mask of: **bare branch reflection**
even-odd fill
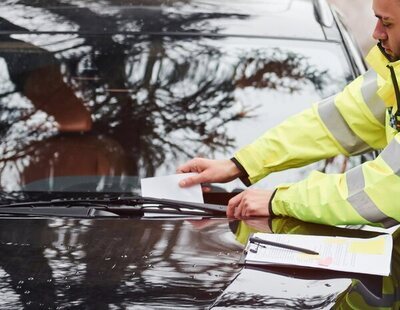
[[[13,181],[0,185],[9,190],[21,189],[25,181],[34,178],[24,175],[26,168],[40,162],[56,162],[41,152],[37,142],[47,140],[56,141],[67,133],[75,133],[76,137],[85,133],[93,137],[105,137],[124,152],[122,160],[128,164],[121,169],[113,169],[113,162],[107,163],[108,169],[82,170],[81,175],[129,175],[142,177],[155,175],[159,169],[174,170],[174,161],[199,155],[231,154],[238,145],[231,125],[257,116],[261,104],[249,102],[244,104],[238,101],[238,95],[243,89],[294,94],[301,93],[306,84],[322,94],[343,83],[343,76],[334,77],[325,69],[318,68],[305,56],[282,48],[264,47],[259,42],[254,46],[242,44],[240,39],[221,36],[200,36],[195,33],[217,33],[221,30],[215,20],[246,19],[250,16],[236,13],[218,13],[178,14],[179,10],[190,10],[191,1],[180,2],[168,7],[160,7],[150,15],[145,14],[145,8],[114,7],[104,15],[94,2],[86,3],[78,0],[70,2],[52,0],[44,10],[38,2],[20,0],[10,2],[10,6],[17,4],[27,10],[36,10],[33,20],[22,19],[26,28],[13,24],[13,20],[0,20],[10,30],[20,34],[0,36],[0,66],[9,73],[0,77],[5,87],[0,94],[0,114],[4,120],[0,127],[0,175],[12,177]],[[43,29],[37,20],[43,21],[47,18],[49,26],[58,23],[61,30],[71,32],[57,35],[35,34],[31,29]],[[41,178],[46,178],[69,174],[56,166]],[[79,162],[80,156],[85,155],[77,138],[75,149],[81,152],[79,157],[71,150],[70,160]],[[94,35],[100,29],[111,34],[104,36]],[[189,31],[191,35],[174,35],[178,31]],[[160,29],[173,35],[161,35],[157,33]],[[84,6],[80,10],[78,15],[75,8]]]

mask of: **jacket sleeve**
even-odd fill
[[[235,157],[248,173],[250,182],[254,183],[271,172],[304,165],[317,160],[334,156],[338,154],[353,155],[372,149],[386,148],[378,158],[357,167],[343,174],[324,174],[316,171],[303,181],[292,184],[284,184],[278,187],[272,203],[273,214],[291,216],[306,221],[333,225],[342,224],[374,224],[384,226],[390,226],[400,221],[400,190],[400,134],[396,135],[387,146],[385,124],[386,106],[377,94],[382,80],[374,71],[370,70],[352,82],[340,93],[317,104],[300,114],[289,119],[277,127],[267,132],[253,143],[236,153]]]
[[[297,115],[291,117],[236,153],[235,158],[246,171],[251,185],[272,172],[302,166],[323,159],[333,157],[339,154],[343,154],[347,156],[362,153],[372,149],[380,149],[386,145],[385,128],[385,105],[377,94],[379,78],[375,72],[371,70],[356,79],[337,95],[326,99],[313,105],[313,107]]]
[[[311,173],[309,177],[302,181],[297,183],[279,186],[272,203],[273,214],[290,216],[307,221],[332,225],[347,224],[369,224],[387,227],[400,223],[400,133],[398,133],[375,160],[369,161],[342,174],[325,174],[318,172]]]

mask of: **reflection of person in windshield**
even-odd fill
[[[278,186],[274,191],[250,189],[243,192],[230,200],[227,209],[227,216],[239,218],[251,216],[260,216],[279,215],[290,216],[306,221],[330,224],[369,224],[389,226],[400,222],[398,207],[400,199],[400,179],[398,175],[400,170],[400,101],[398,61],[400,57],[400,2],[389,0],[373,0],[373,10],[378,19],[373,36],[380,43],[369,53],[367,60],[372,69],[352,82],[340,93],[289,119],[266,133],[254,142],[235,153],[233,160],[218,160],[194,159],[178,167],[178,172],[199,172],[197,176],[183,180],[180,185],[187,186],[205,182],[227,182],[239,177],[248,185],[253,184],[272,172],[302,166],[325,158],[329,158],[341,154],[348,156],[379,149],[384,149],[378,157],[342,174],[326,174],[315,172],[301,182]]]
[[[14,92],[23,95],[33,107],[31,114],[22,117],[20,124],[25,127],[25,135],[28,142],[22,142],[23,139],[13,139],[12,143],[16,143],[18,150],[13,149],[14,154],[4,157],[7,162],[16,162],[24,157],[23,164],[17,164],[20,175],[19,180],[26,184],[37,180],[62,176],[120,175],[126,170],[125,152],[117,142],[110,138],[103,136],[91,134],[93,125],[90,112],[72,88],[64,80],[61,65],[52,53],[28,43],[8,37],[7,42],[11,41],[20,50],[30,52],[23,55],[5,50],[0,55],[7,66],[10,80],[15,86]],[[43,111],[48,117],[44,121],[34,122],[29,119],[36,111]],[[41,138],[40,133],[46,130],[45,122],[51,123],[51,127],[57,129],[53,134],[44,132]],[[3,140],[3,144],[7,146],[11,138]],[[36,145],[32,147],[32,139]]]
[[[34,53],[30,53],[29,57],[23,57],[15,53],[1,53],[0,55],[6,62],[10,78],[14,84],[17,91],[25,95],[36,109],[43,111],[54,118],[60,132],[66,132],[89,131],[92,126],[92,122],[90,113],[85,107],[82,100],[77,97],[72,89],[63,80],[60,65],[51,53],[26,42],[13,39],[7,39],[13,42],[15,46],[22,50],[34,50]]]

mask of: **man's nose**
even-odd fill
[[[372,35],[375,40],[385,40],[387,39],[387,35],[385,27],[383,25],[381,20],[378,20],[376,24],[375,28]]]

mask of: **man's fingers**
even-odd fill
[[[236,208],[240,207],[239,206],[244,192],[240,193],[229,200],[226,212],[226,214],[228,218],[232,218],[236,216]]]
[[[192,172],[192,167],[189,161],[188,163],[186,163],[178,167],[176,171],[178,173],[187,173]]]
[[[200,158],[196,158],[191,160],[177,168],[177,172],[180,173],[188,173],[192,172],[199,173],[199,174],[192,176],[186,178],[180,181],[179,184],[182,187],[188,187],[205,182],[209,182],[210,181],[208,177],[207,178],[207,173],[205,173],[207,169],[207,165],[204,160]]]
[[[196,172],[200,172],[204,170],[203,160],[199,158],[195,158],[182,165],[177,168],[177,173],[183,173]]]
[[[184,187],[188,187],[205,182],[207,182],[207,180],[204,174],[200,173],[201,174],[194,175],[184,179],[179,182],[179,186]]]
[[[202,185],[202,192],[204,193],[208,193],[212,191],[212,188],[208,185]]]

